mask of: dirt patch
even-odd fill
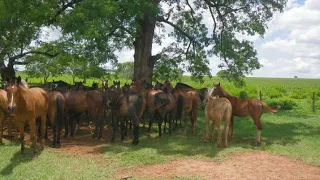
[[[274,154],[262,151],[253,151],[249,152],[238,152],[230,155],[228,159],[222,162],[219,162],[207,160],[183,159],[178,159],[167,162],[169,163],[144,166],[133,169],[123,169],[114,175],[114,178],[126,178],[130,177],[139,178],[167,178],[171,179],[177,177],[190,177],[208,179],[306,179],[311,180],[316,179],[320,179],[320,167],[313,166],[297,160],[294,160],[284,156],[274,155]]]

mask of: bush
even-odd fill
[[[289,97],[285,97],[283,98],[275,99],[271,99],[268,101],[267,102],[269,106],[274,106],[279,105],[281,106],[281,110],[291,110],[298,105],[293,101],[294,100],[287,98]]]
[[[248,97],[248,95],[246,91],[241,91],[240,93],[240,97],[239,95],[240,99],[247,99]]]

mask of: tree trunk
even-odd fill
[[[156,61],[159,57],[161,55],[152,56],[152,45],[155,27],[156,19],[156,17],[150,13],[146,12],[144,16],[144,19],[140,21],[140,26],[138,30],[137,31],[137,35],[134,42],[134,48],[135,52],[134,57],[134,79],[145,80],[149,83],[152,83],[152,80],[154,65]],[[160,5],[159,4],[160,0],[154,0],[153,3],[156,6]]]

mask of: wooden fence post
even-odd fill
[[[313,92],[312,99],[312,109],[314,113],[315,111],[315,92]]]
[[[262,94],[260,90],[259,93],[260,101],[262,101]]]

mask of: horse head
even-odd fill
[[[211,96],[219,96],[221,94],[221,90],[220,81],[218,84],[214,84],[213,82],[213,88],[212,89]]]
[[[163,85],[161,89],[163,89],[161,90],[167,93],[171,93],[173,91],[173,87],[170,81],[167,80]]]
[[[20,97],[19,92],[18,86],[22,85],[21,84],[21,78],[20,76],[17,78],[13,77],[15,78],[9,79],[7,77],[7,86],[6,90],[7,90],[8,105],[8,110],[11,112],[15,112],[17,104],[17,101],[18,103]]]

